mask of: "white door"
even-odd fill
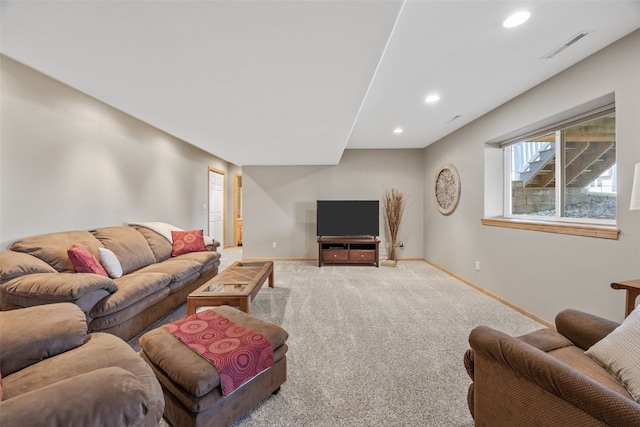
[[[209,169],[209,209],[208,213],[209,229],[208,231],[210,236],[221,243],[221,248],[225,248],[223,218],[224,206],[224,174]]]

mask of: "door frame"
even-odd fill
[[[234,176],[234,194],[233,201],[234,201],[233,214],[234,226],[233,231],[234,237],[233,241],[235,246],[239,246],[242,245],[242,232],[237,230],[242,230],[243,223],[242,222],[242,218],[240,215],[241,211],[242,197],[241,191],[242,185],[242,174],[237,172]]]
[[[208,233],[210,237],[212,232],[210,228],[210,210],[212,201],[211,200],[211,187],[210,172],[218,173],[218,174],[222,175],[223,181],[222,188],[223,186],[223,196],[222,198],[223,202],[222,213],[223,235],[221,245],[226,245],[227,240],[226,236],[227,232],[226,227],[226,175],[225,171],[209,166],[207,170],[207,207],[206,218]]]

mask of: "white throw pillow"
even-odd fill
[[[122,267],[118,259],[114,253],[110,250],[106,248],[98,248],[100,258],[100,262],[106,271],[109,276],[113,279],[121,277],[123,273]]]
[[[640,306],[638,306],[624,321],[621,325],[607,336],[595,344],[585,352],[586,354],[597,362],[611,374],[617,378],[625,387],[633,397],[635,401],[640,403]]]

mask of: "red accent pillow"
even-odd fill
[[[172,235],[173,245],[172,256],[176,256],[192,252],[206,251],[206,247],[204,243],[203,230],[178,231],[171,231]]]
[[[86,248],[74,244],[67,252],[69,258],[77,273],[93,273],[108,277],[107,273],[91,252]]]

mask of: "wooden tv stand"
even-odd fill
[[[380,240],[373,237],[332,237],[322,236],[317,238],[319,251],[318,266],[322,267],[323,263],[358,264],[374,264],[377,268],[379,265],[379,246]]]

